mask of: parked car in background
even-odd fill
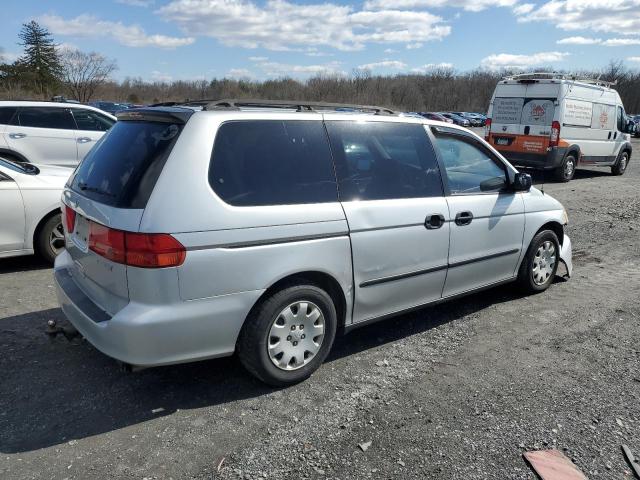
[[[484,127],[486,123],[486,118],[487,118],[484,114],[480,113],[472,112],[463,112],[465,113],[467,118],[471,118],[475,119],[480,122],[478,126]]]
[[[231,355],[236,351],[243,365],[255,376],[274,386],[290,385],[308,378],[326,359],[338,331],[347,331],[406,311],[507,282],[517,282],[525,293],[540,293],[551,285],[562,261],[571,275],[571,242],[565,233],[566,213],[559,202],[531,187],[531,176],[518,172],[479,136],[461,127],[396,114],[382,107],[351,107],[351,111],[336,111],[337,106],[295,101],[226,100],[205,105],[201,111],[177,107],[151,108],[119,113],[117,125],[74,172],[62,196],[67,248],[56,260],[54,276],[61,310],[82,335],[98,349],[130,366],[163,365]]]
[[[636,128],[635,129],[634,135],[636,138],[640,137],[640,115],[636,115],[638,114],[631,116]]]
[[[457,125],[465,127],[469,127],[471,126],[471,122],[467,119],[456,114],[449,112],[437,112],[441,115],[452,120],[455,125]]]
[[[12,161],[4,158],[0,158],[0,258],[37,253],[51,263],[64,247],[64,236],[60,211],[60,199],[63,188],[73,169],[64,167],[46,166]]]
[[[420,115],[425,118],[432,120],[439,121],[446,123],[453,123],[453,120],[442,115],[437,113],[431,112],[420,112]]]
[[[479,127],[483,126],[483,121],[479,118],[469,113],[465,112],[452,112],[452,113],[457,115],[468,120],[470,122],[470,126],[475,127]]]
[[[630,136],[634,129],[633,123],[627,121],[620,95],[607,82],[589,79],[577,80],[573,77],[547,73],[532,73],[508,77],[497,83],[489,108],[489,118],[485,131],[485,139],[515,165],[551,170],[558,181],[567,182],[573,178],[576,169],[579,165],[608,167],[614,175],[623,175],[632,155]]]
[[[116,121],[115,117],[90,106],[55,102],[9,101],[0,101],[0,156],[13,160],[41,164],[71,166],[77,165],[101,137]]]
[[[110,114],[114,116],[117,112],[125,110],[129,108],[126,104],[117,103],[113,102],[105,101],[95,101],[88,104],[93,107],[94,107]]]

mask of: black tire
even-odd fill
[[[622,151],[615,165],[611,167],[612,175],[619,176],[623,175],[627,168],[629,161],[629,153],[626,151]]]
[[[560,257],[560,247],[558,239],[555,233],[550,230],[543,230],[537,234],[532,240],[525,256],[522,262],[519,270],[517,282],[521,290],[527,294],[535,294],[546,290],[552,283],[556,274]],[[551,242],[555,250],[555,261],[551,272],[544,282],[535,281],[534,277],[535,273],[534,268],[538,260],[536,258],[538,251],[546,242]]]
[[[58,213],[53,215],[42,224],[38,230],[35,242],[36,251],[43,259],[52,264],[54,263],[56,257],[64,247],[64,240],[61,241],[60,248],[59,250],[55,250],[50,241],[55,229],[62,234],[62,238],[64,238],[64,234],[62,228],[61,214]]]
[[[577,165],[577,161],[575,156],[572,154],[568,154],[564,159],[561,166],[554,170],[554,175],[557,181],[562,182],[569,182],[574,176]]]
[[[275,387],[283,387],[298,383],[308,378],[323,363],[331,348],[335,337],[337,325],[337,316],[334,302],[327,292],[312,284],[299,284],[285,287],[256,306],[249,315],[240,333],[237,345],[237,350],[240,361],[249,372],[265,383]],[[307,363],[295,370],[284,370],[275,365],[268,352],[271,328],[275,321],[279,318],[282,311],[296,302],[311,302],[317,306],[324,317],[324,337],[318,351]]]

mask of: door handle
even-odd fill
[[[91,142],[93,140],[89,137],[79,137],[77,140],[77,142],[82,144],[85,143]]]
[[[438,229],[442,227],[445,222],[445,217],[441,214],[431,214],[426,217],[424,225],[426,229]]]
[[[611,138],[612,133],[613,132],[609,131],[608,136],[608,140],[612,139]]]
[[[469,211],[464,211],[456,214],[455,219],[455,221],[456,225],[463,226],[469,225],[472,222],[473,218],[473,214]]]
[[[615,133],[614,131],[614,138],[613,136],[614,140],[617,138],[617,132],[618,134],[617,130]]]
[[[9,136],[12,139],[19,139],[23,138],[27,136],[25,133],[10,133]]]

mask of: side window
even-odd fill
[[[626,123],[626,116],[622,107],[618,105],[617,112],[617,125],[618,131],[623,132],[625,131]]]
[[[35,107],[24,107],[19,109],[18,114],[18,122],[20,126],[27,127],[31,127],[57,129],[66,129],[75,130],[75,123],[68,108]]]
[[[90,110],[74,108],[73,107],[72,112],[78,130],[97,131],[108,131],[115,122],[115,121],[99,113]]]
[[[9,125],[13,123],[11,121],[17,109],[16,107],[1,107],[0,110],[0,124]]]
[[[436,144],[446,171],[446,177],[451,194],[463,194],[498,191],[504,188],[507,184],[507,180],[505,167],[487,151],[476,144],[473,140],[458,136],[436,133]]]
[[[443,196],[443,190],[435,153],[423,126],[418,124],[375,122],[330,121],[326,123],[334,156],[339,185],[339,192],[341,201],[375,200]]]
[[[337,202],[337,189],[329,147],[322,121],[288,121],[254,120],[250,121],[231,121],[221,125],[216,136],[209,175],[209,182],[215,192],[227,203],[237,206],[254,206]]]

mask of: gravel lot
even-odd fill
[[[569,212],[575,271],[570,282],[559,280],[544,294],[523,298],[507,286],[361,329],[338,340],[328,361],[309,381],[285,390],[273,390],[250,378],[234,358],[125,373],[86,342],[49,341],[43,333],[47,319],[64,320],[55,300],[51,270],[34,258],[0,260],[0,479],[56,478],[85,479],[341,478],[528,479],[535,478],[521,457],[525,450],[554,447],[563,450],[591,478],[623,479],[632,477],[619,448],[625,443],[640,457],[640,141],[625,176],[612,178],[606,169],[580,170],[569,184],[545,183],[545,191],[562,201]]]

